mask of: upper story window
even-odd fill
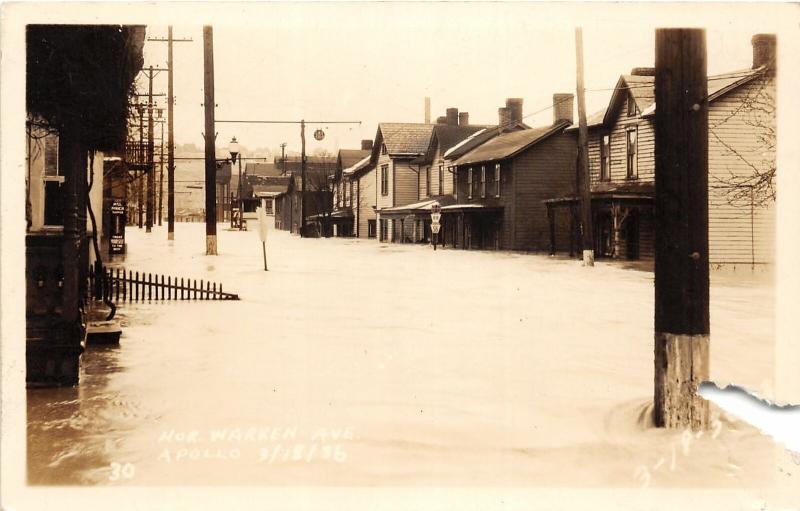
[[[485,198],[486,194],[486,166],[482,164],[481,169],[480,194],[480,198]]]
[[[430,167],[426,167],[425,176],[426,196],[431,196],[431,169]]]
[[[354,201],[354,182],[352,181],[350,181],[350,188],[349,192],[350,196],[350,200],[351,206]]]
[[[637,128],[634,127],[627,130],[626,134],[627,136],[627,179],[635,179],[638,177],[637,152]]]
[[[501,166],[498,162],[495,166],[494,176],[495,188],[495,196],[500,198],[501,194]]]
[[[381,153],[382,155],[386,155],[388,152],[385,143],[382,143],[381,148]]]
[[[381,191],[381,195],[388,196],[388,163],[380,166],[380,177],[381,183],[380,187]]]
[[[47,135],[42,139],[44,143],[44,167],[43,171],[44,199],[44,225],[53,225],[58,226],[63,225],[62,185],[64,182],[64,176],[60,174],[59,161],[59,138],[55,135]]]
[[[627,113],[628,117],[632,117],[636,115],[637,114],[637,110],[636,103],[634,99],[632,94],[628,93],[627,104]]]
[[[611,162],[610,149],[610,134],[605,134],[601,136],[600,151],[600,181],[606,181],[610,180],[610,166]]]
[[[458,192],[457,167],[449,166],[448,169],[452,176],[452,182],[454,198],[458,201]]]
[[[445,165],[441,164],[438,167],[438,195],[442,195],[443,194],[444,186],[444,166]]]
[[[469,168],[468,169],[468,180],[467,178],[468,187],[467,185],[468,191],[468,199],[472,199],[473,179],[473,168],[471,167]]]

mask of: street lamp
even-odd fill
[[[242,188],[242,175],[241,162],[242,158],[238,158],[239,162],[238,169],[238,179],[237,194],[239,206],[239,218],[238,222],[239,226],[239,230],[242,230],[243,211]],[[231,163],[236,165],[237,157],[240,153],[240,146],[234,135],[229,145],[228,149],[231,156]]]

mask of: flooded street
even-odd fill
[[[165,226],[150,233],[128,227],[127,269],[222,282],[226,291],[238,293],[242,301],[183,301],[124,304],[118,311],[124,329],[119,348],[86,348],[79,387],[28,390],[28,484],[171,485],[546,485],[687,487],[761,485],[773,476],[772,442],[741,421],[716,413],[715,432],[680,444],[681,433],[652,429],[646,420],[653,384],[653,273],[601,262],[593,269],[583,269],[577,261],[527,254],[445,250],[350,239],[303,239],[271,230],[268,241],[269,272],[263,272],[261,247],[254,224],[249,232],[233,232],[219,224],[219,257],[204,256],[204,224],[176,224],[176,242],[166,242]],[[712,276],[711,378],[770,393],[773,360],[772,287],[767,278],[746,274]]]

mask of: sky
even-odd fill
[[[637,5],[596,4],[580,11],[541,5],[436,3],[280,4],[235,4],[213,21],[217,120],[298,120],[328,121],[307,126],[307,151],[359,147],[361,139],[373,139],[379,122],[424,122],[424,97],[430,97],[432,122],[450,106],[469,112],[471,124],[497,124],[497,111],[508,97],[523,97],[525,121],[533,126],[552,122],[552,94],[576,91],[575,25],[583,24],[587,114],[603,109],[620,74],[654,63],[654,29],[675,16],[681,19],[681,9],[660,10],[655,4]],[[203,145],[203,46],[202,23],[182,23],[180,17],[173,22],[174,38],[192,38],[194,42],[174,44],[175,142]],[[686,6],[697,11],[695,20],[707,28],[708,68],[710,74],[748,68],[752,63],[751,35],[773,29],[774,16],[761,19],[759,11],[730,5],[725,10]],[[285,142],[290,153],[300,151],[299,125],[217,124],[217,148],[223,150],[234,135],[249,153],[259,146],[279,152],[279,144]],[[145,47],[145,66],[166,67],[166,43],[149,41]],[[148,37],[165,37],[168,29],[163,16],[148,24]],[[167,73],[160,73],[154,83],[155,90],[166,93]],[[319,143],[311,133],[321,127],[327,136]],[[336,125],[329,121],[360,121],[356,124]]]

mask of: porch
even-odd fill
[[[637,260],[650,260],[654,257],[653,224],[653,197],[651,193],[632,192],[624,193],[593,192],[591,198],[591,210],[595,258],[602,258]],[[550,254],[554,255],[568,246],[569,255],[574,256],[580,253],[581,235],[580,198],[572,196],[544,201],[547,211],[550,236]],[[570,233],[569,240],[556,239],[556,222],[566,214],[570,225]]]
[[[455,204],[441,208],[442,218],[442,225],[440,237],[441,244],[444,248],[449,245],[454,248],[486,250],[501,250],[503,246],[503,220],[504,210],[503,206],[490,206],[482,204]]]

